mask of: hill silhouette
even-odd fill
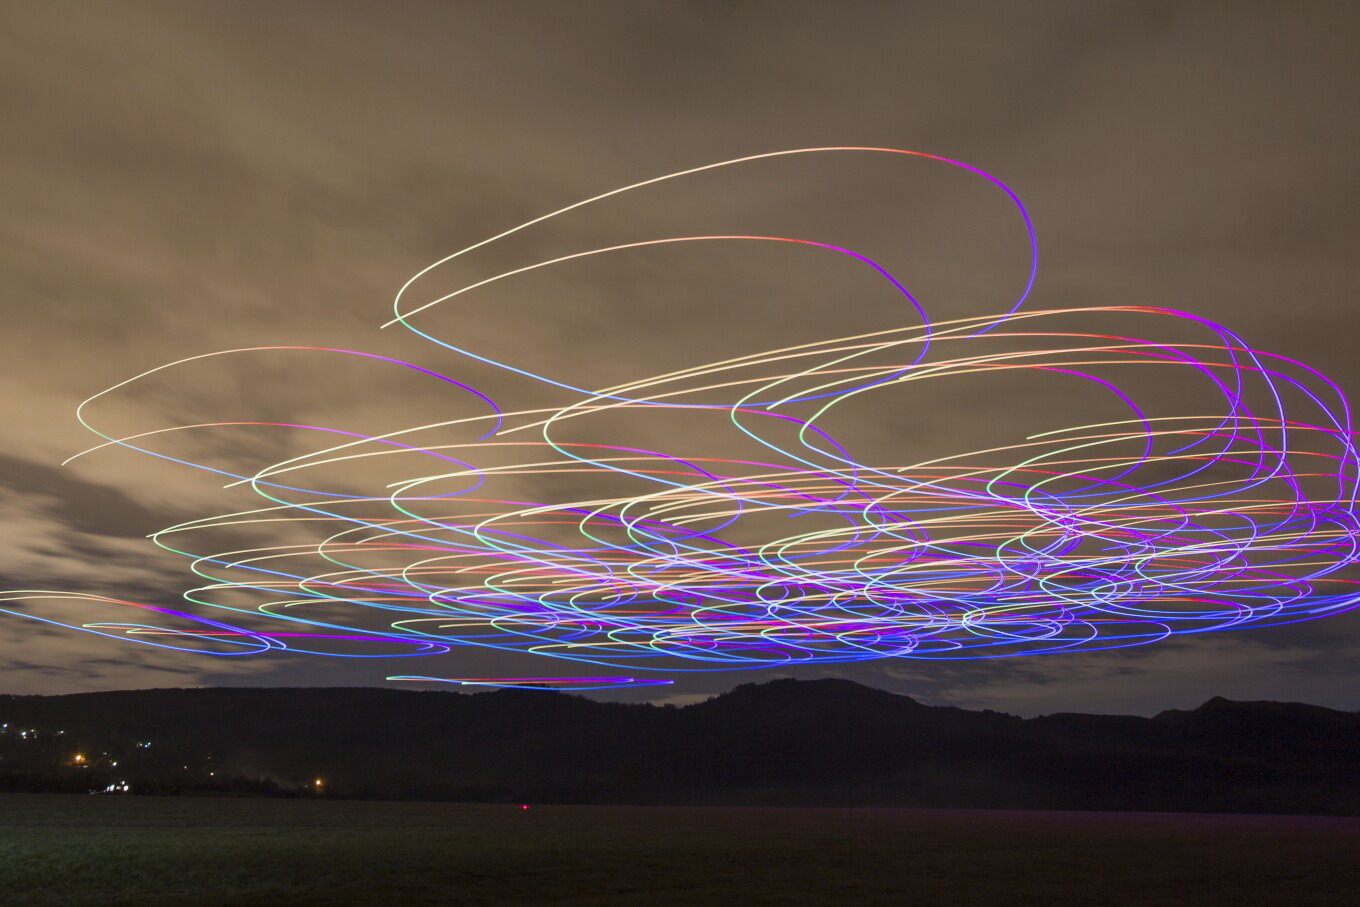
[[[407,799],[597,803],[827,805],[1204,811],[1360,815],[1360,714],[1295,703],[1210,701],[1195,710],[1163,712],[1154,717],[1059,714],[1027,719],[1001,713],[932,706],[842,679],[752,683],[687,707],[605,703],[560,693],[504,690],[471,694],[367,688],[169,689],[48,696],[0,696],[0,788],[15,790],[128,790],[132,792],[263,793]]]

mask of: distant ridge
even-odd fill
[[[973,807],[1300,813],[1360,815],[1360,714],[1302,704],[1211,699],[1195,710],[1167,710],[1152,718],[1062,713],[1027,719],[997,712],[924,705],[908,697],[837,679],[780,680],[743,686],[687,707],[608,703],[557,693],[504,690],[472,694],[372,688],[239,688],[169,689],[46,696],[0,696],[0,790],[105,790],[109,785],[143,793],[278,794],[483,801]]]

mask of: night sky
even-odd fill
[[[970,163],[1001,179],[1021,196],[1038,230],[1041,263],[1030,309],[1149,304],[1187,310],[1228,325],[1254,345],[1307,363],[1360,393],[1357,124],[1356,5],[1349,3],[1074,3],[512,2],[484,3],[12,3],[0,8],[0,212],[4,329],[0,334],[0,588],[80,591],[170,605],[194,582],[185,560],[155,548],[145,535],[166,525],[250,505],[211,476],[117,450],[61,462],[97,442],[74,417],[82,399],[167,361],[231,348],[302,345],[363,350],[436,368],[517,408],[564,404],[534,383],[445,353],[386,323],[398,288],[430,262],[533,217],[615,187],[715,161],[789,148],[853,144],[919,150]],[[862,273],[778,249],[663,250],[551,269],[431,314],[441,337],[584,387],[599,387],[744,353],[904,325],[912,314]],[[576,250],[659,237],[722,232],[810,236],[869,254],[901,278],[938,320],[1003,312],[1023,287],[1029,247],[1012,208],[986,181],[927,161],[821,157],[717,171],[581,213],[457,265],[446,288]],[[1360,614],[1286,627],[1192,636],[1128,650],[974,662],[898,661],[681,675],[673,688],[616,694],[620,699],[686,702],[771,676],[846,677],[936,703],[1034,714],[1061,711],[1152,713],[1213,697],[1295,700],[1360,710]],[[230,659],[165,652],[0,615],[0,693],[40,693],[194,685],[381,685],[386,674],[528,675],[589,670],[569,663],[478,650],[409,661],[349,661],[275,654]],[[337,425],[371,434],[459,413],[426,383],[352,362],[331,371],[299,357],[221,361],[105,403],[97,417],[121,434],[201,421],[249,419]],[[965,387],[868,420],[864,444],[914,459],[1042,429],[1055,411],[1083,406],[1056,394],[997,400]],[[182,442],[221,467],[249,471],[303,451],[299,438],[263,435]],[[667,427],[648,423],[647,443],[667,444]],[[1152,382],[1150,393],[1174,403],[1177,386]],[[525,494],[590,494],[545,483]]]

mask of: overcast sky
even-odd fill
[[[154,548],[144,535],[165,525],[242,506],[206,476],[116,451],[60,462],[97,441],[74,418],[80,400],[158,364],[222,349],[295,344],[358,349],[418,362],[526,407],[551,403],[544,391],[381,327],[403,282],[430,262],[527,219],[608,189],[684,168],[789,147],[864,145],[923,150],[970,163],[1011,185],[1032,213],[1042,252],[1032,308],[1150,304],[1186,309],[1230,325],[1256,346],[1309,362],[1353,392],[1360,388],[1357,124],[1356,4],[1342,2],[800,3],[786,2],[0,3],[0,248],[5,330],[0,332],[0,587],[71,590],[167,603],[194,583],[185,561]],[[441,336],[569,383],[593,387],[749,351],[901,325],[904,310],[866,278],[772,250],[684,251],[556,270],[432,314]],[[1012,208],[983,180],[927,162],[798,160],[709,175],[592,210],[475,257],[449,277],[453,284],[584,248],[690,233],[769,232],[816,237],[867,253],[904,278],[936,318],[1003,311],[1023,284],[1027,245]],[[1299,626],[1188,638],[1128,651],[963,664],[903,661],[799,669],[795,676],[844,676],[934,702],[1033,713],[1072,710],[1148,713],[1213,697],[1300,700],[1360,710],[1360,616]],[[562,672],[533,659],[458,653],[417,665],[278,656],[226,659],[168,653],[10,618],[0,620],[0,691],[30,693],[209,684],[380,684],[387,673],[463,675]],[[284,419],[383,431],[442,405],[419,381],[374,377],[357,364],[324,375],[295,358],[284,364],[217,365],[105,407],[98,416],[121,433],[198,420]],[[879,427],[877,444],[974,444],[979,422],[955,401],[921,408],[910,428]],[[672,690],[678,702],[769,675],[722,673],[684,677]],[[278,459],[248,446],[213,450],[224,466]],[[1051,407],[1032,399],[1015,403],[1016,421]]]

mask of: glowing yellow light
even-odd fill
[[[85,761],[85,756],[78,754],[74,756],[74,760],[77,764]]]

